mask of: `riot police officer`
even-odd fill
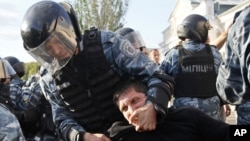
[[[226,42],[225,49],[225,58],[219,69],[218,77],[216,84],[218,92],[222,99],[228,103],[232,104],[236,106],[237,118],[237,125],[250,125],[250,98],[249,87],[250,89],[249,80],[250,82],[249,73],[249,55],[250,33],[250,26],[249,22],[250,18],[250,4],[243,9],[235,14],[233,19],[234,23],[231,28]]]
[[[165,57],[161,65],[161,69],[166,73],[174,77],[176,82],[174,96],[175,98],[173,104],[176,107],[188,106],[192,106],[204,112],[208,115],[214,118],[220,120],[220,108],[221,106],[220,99],[216,90],[216,80],[218,69],[222,59],[221,55],[216,47],[205,44],[208,36],[208,32],[212,27],[207,19],[203,16],[196,14],[192,14],[187,16],[177,28],[177,34],[179,38],[183,41],[183,44],[175,47],[171,49],[166,53],[165,52]]]
[[[21,61],[17,58],[13,56],[8,56],[3,58],[8,61],[12,67],[16,72],[16,73],[20,78],[24,76],[25,72],[25,63]]]
[[[20,78],[25,74],[25,66],[24,62],[21,61],[17,58],[13,56],[8,56],[3,59],[7,60],[14,70],[15,70],[16,74],[12,76],[12,78],[10,84],[10,95],[11,101],[15,109],[21,110],[17,105],[17,103],[21,98],[22,97],[21,92],[20,94],[23,84],[24,86],[25,81]]]
[[[21,61],[17,58],[13,56],[8,56],[4,58],[4,59],[8,61],[12,68],[15,70],[16,74],[15,74],[11,76],[11,80],[9,84],[8,97],[9,95],[11,103],[10,107],[11,111],[15,114],[20,123],[22,130],[26,140],[33,140],[33,139],[40,128],[38,124],[38,122],[40,118],[40,110],[36,107],[35,107],[30,108],[24,105],[28,105],[25,103],[30,103],[30,99],[23,100],[28,96],[25,96],[26,92],[23,89],[24,84],[25,86],[25,81],[20,78],[25,74],[25,63]]]
[[[140,53],[125,39],[110,31],[99,31],[95,28],[87,29],[82,36],[80,31],[77,19],[72,6],[66,2],[58,3],[51,1],[41,1],[33,5],[29,8],[24,16],[21,28],[21,34],[23,41],[25,50],[33,56],[43,67],[45,71],[41,71],[41,87],[44,94],[49,101],[52,107],[53,119],[58,129],[63,140],[82,141],[110,141],[107,130],[115,120],[125,120],[113,104],[112,97],[113,93],[118,82],[133,76],[141,79],[146,83],[149,88],[147,94],[148,98],[147,105],[155,110],[147,116],[137,120],[145,120],[147,124],[148,121],[156,113],[159,119],[165,117],[168,102],[173,90],[173,83],[172,78],[160,71],[157,66],[146,56]],[[147,129],[148,124],[140,125],[140,130]]]
[[[8,91],[9,93],[9,88],[8,86],[12,75],[15,75],[16,72],[14,70],[7,61],[0,58],[0,102],[0,115],[1,113],[0,120],[0,139],[3,140],[13,141],[14,140],[19,141],[23,141],[24,139],[23,133],[21,128],[19,122],[14,114],[10,111],[11,105],[9,96]]]
[[[31,75],[28,79],[25,84],[22,88],[22,100],[20,100],[18,105],[21,107],[24,107],[25,110],[34,109],[38,110],[40,114],[39,119],[34,126],[38,128],[38,130],[34,137],[29,137],[30,139],[35,138],[40,138],[41,141],[58,141],[58,137],[57,133],[52,117],[52,112],[51,107],[49,103],[45,98],[42,91],[40,86],[39,83],[40,78],[39,73],[34,74],[36,75]],[[28,126],[31,127],[31,125]]]
[[[134,29],[128,27],[125,27],[121,28],[115,31],[118,34],[124,37],[131,42],[134,47],[138,50],[139,50],[143,53],[148,56],[149,54],[149,53],[148,49],[147,49],[144,41],[139,31],[135,31]]]

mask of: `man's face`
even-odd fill
[[[44,47],[47,53],[52,56],[58,59],[58,60],[62,60],[70,57],[71,55],[70,51],[65,45],[57,36],[54,36],[46,42],[45,47]]]
[[[125,117],[128,121],[130,117],[133,112],[137,109],[145,105],[146,99],[146,95],[144,93],[138,92],[135,91],[134,88],[129,89],[126,93],[125,93],[121,95],[120,96],[118,99],[117,104],[124,117]]]
[[[154,51],[153,53],[153,57],[155,61],[155,63],[159,63],[160,55],[158,51]]]

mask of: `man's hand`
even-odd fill
[[[145,106],[141,107],[134,111],[132,115],[131,115],[129,120],[130,124],[134,125],[136,130],[136,131],[140,132],[144,131],[148,131],[155,130],[157,122],[157,117],[156,119],[157,114],[156,109],[155,111],[154,107],[152,103],[147,103]]]
[[[92,134],[92,133],[85,132],[83,136],[84,141],[110,141],[112,140],[108,138],[108,137],[103,134],[97,133]]]

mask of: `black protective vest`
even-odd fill
[[[211,97],[217,95],[216,86],[216,78],[217,76],[215,72],[214,61],[214,57],[212,53],[210,45],[206,45],[206,47],[200,51],[196,52],[192,52],[182,47],[184,46],[178,46],[179,52],[179,72],[176,77],[175,80],[176,82],[175,89],[174,93],[175,97],[197,97],[204,98]]]
[[[112,70],[110,66],[106,60],[103,50],[101,42],[101,33],[96,29],[86,30],[84,36],[84,50],[78,55],[73,57],[73,59],[65,66],[61,72],[57,73],[56,78],[57,87],[60,88],[60,94],[69,110],[72,117],[89,132],[105,132],[107,129],[115,121],[123,119],[122,115],[115,106],[113,102],[113,95],[117,82],[120,81],[120,77]]]

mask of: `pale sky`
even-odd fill
[[[130,4],[128,8],[128,11],[125,18],[125,27],[130,27],[140,32],[145,42],[147,47],[152,48],[158,48],[160,43],[163,41],[163,36],[162,32],[166,29],[169,24],[168,19],[174,7],[177,0],[130,0]],[[20,27],[23,16],[27,9],[32,5],[37,2],[42,0],[0,0],[0,45],[1,43],[0,52],[0,57],[13,56],[17,57],[20,61],[26,62],[35,61],[24,49],[22,43],[20,32]],[[64,1],[62,0],[54,0],[57,1]]]

